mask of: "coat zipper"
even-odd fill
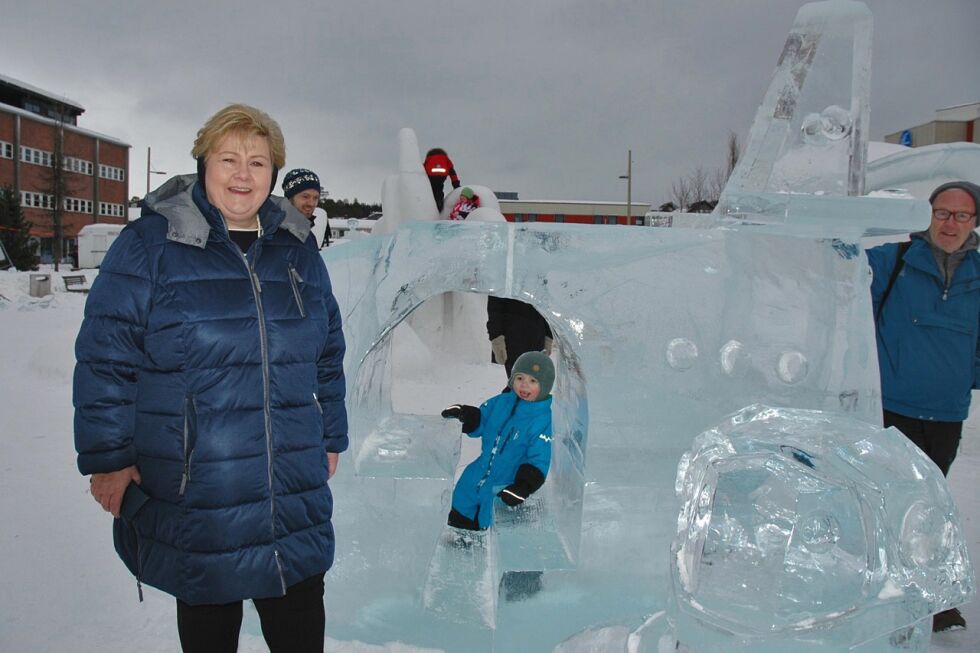
[[[500,445],[501,437],[500,433],[504,432],[502,427],[494,442],[494,445],[491,450],[491,456],[488,462],[487,469],[484,475],[480,480],[477,485],[478,490],[481,489],[488,479],[491,473],[494,460],[503,450],[509,440],[507,439],[513,434],[514,430],[512,427],[505,439],[503,444],[498,451],[498,445]],[[507,426],[513,418],[518,404],[516,399],[508,417],[502,426]]]
[[[250,280],[256,305],[260,338],[260,348],[262,364],[264,425],[267,447],[267,454],[268,462],[267,471],[270,494],[270,527],[272,539],[274,544],[273,551],[283,595],[286,593],[286,585],[279,552],[276,546],[276,501],[274,483],[273,455],[270,390],[269,355],[263,303],[261,283],[254,269],[255,260],[258,253],[257,248],[251,264],[245,254],[234,244],[230,244],[238,251],[249,275]],[[257,247],[258,241],[252,246]]]
[[[143,568],[141,550],[141,538],[138,531],[136,529],[135,524],[131,524],[132,527],[136,536],[137,554],[137,586],[139,602],[143,602],[144,600],[141,581],[143,573]]]
[[[190,465],[194,450],[190,442],[190,424],[193,418],[196,423],[196,406],[194,397],[185,399],[184,423],[183,444],[183,472],[179,489],[178,496],[182,497],[185,493],[187,483],[190,478]]]
[[[292,264],[288,264],[289,278],[296,303],[302,317],[305,318],[306,316],[305,308],[303,303],[299,285],[303,280]]]

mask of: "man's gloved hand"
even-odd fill
[[[458,419],[462,424],[462,431],[465,433],[470,433],[478,428],[481,420],[481,416],[479,408],[468,405],[455,404],[448,407],[441,412],[441,416],[444,418]]]
[[[507,352],[505,338],[502,334],[490,340],[495,363],[503,365],[507,363]]]
[[[522,504],[527,497],[522,494],[522,490],[515,484],[513,484],[508,486],[499,492],[498,495],[507,506],[514,507]]]
[[[550,337],[545,337],[544,342],[543,351],[546,355],[550,356],[552,352],[553,348],[553,339]]]

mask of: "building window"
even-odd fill
[[[21,148],[21,161],[50,168],[52,159],[52,154],[51,152],[23,146]]]
[[[68,197],[64,199],[64,210],[68,212],[91,214],[93,205],[91,200]]]
[[[103,164],[99,164],[99,176],[103,178],[118,181],[125,181],[125,170],[121,168],[116,167]]]
[[[633,224],[635,225],[642,226],[644,223],[644,218],[642,217],[634,217],[634,221]]]
[[[92,162],[86,160],[73,157],[65,157],[63,168],[67,171],[79,173],[79,174],[92,175],[93,173],[94,166]]]
[[[5,141],[0,141],[0,158],[13,159],[13,144]]]
[[[559,223],[564,223],[565,221],[565,215],[563,214],[555,214],[554,218],[554,222]]]
[[[536,222],[538,219],[538,214],[528,214],[526,217],[526,221],[529,222]]]
[[[99,205],[100,209],[99,210],[100,215],[112,217],[125,217],[125,207],[121,204],[105,202],[100,202]]]
[[[33,101],[25,100],[24,103],[24,109],[30,112],[37,114],[41,114],[41,108],[39,104]]]
[[[514,214],[514,221],[517,222],[523,222],[524,220],[524,215],[522,214]]]
[[[26,191],[21,191],[21,204],[23,207],[47,209],[52,209],[54,206],[54,199],[53,195]]]

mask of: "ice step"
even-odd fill
[[[543,491],[531,496],[520,506],[513,508],[496,499],[494,503],[494,530],[501,572],[510,571],[537,571],[574,569],[574,564],[569,549],[559,529],[554,515],[548,507],[547,495]]]
[[[423,592],[423,604],[426,609],[442,618],[455,623],[482,623],[493,629],[496,619],[496,605],[499,577],[497,570],[495,548],[490,531],[468,531],[446,526],[439,540],[431,562]]]
[[[452,479],[460,450],[460,437],[459,422],[435,416],[404,414],[395,414],[381,421],[365,439],[356,456],[355,467],[359,476],[398,478],[431,478]]]

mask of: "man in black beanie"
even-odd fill
[[[931,222],[927,230],[910,234],[910,242],[885,244],[866,251],[873,274],[872,291],[880,372],[884,426],[895,426],[934,461],[947,476],[960,442],[963,421],[968,415],[972,389],[980,387],[980,259],[978,252],[977,210],[980,205],[980,186],[966,181],[955,181],[938,186],[931,195]],[[955,608],[934,615],[933,631],[966,627],[962,614]]]
[[[314,224],[316,219],[314,212],[319,203],[322,190],[319,177],[311,169],[297,168],[288,172],[283,179],[282,187],[285,198],[289,200],[295,208]],[[318,243],[319,247],[329,246],[329,225],[327,223],[322,242]]]

